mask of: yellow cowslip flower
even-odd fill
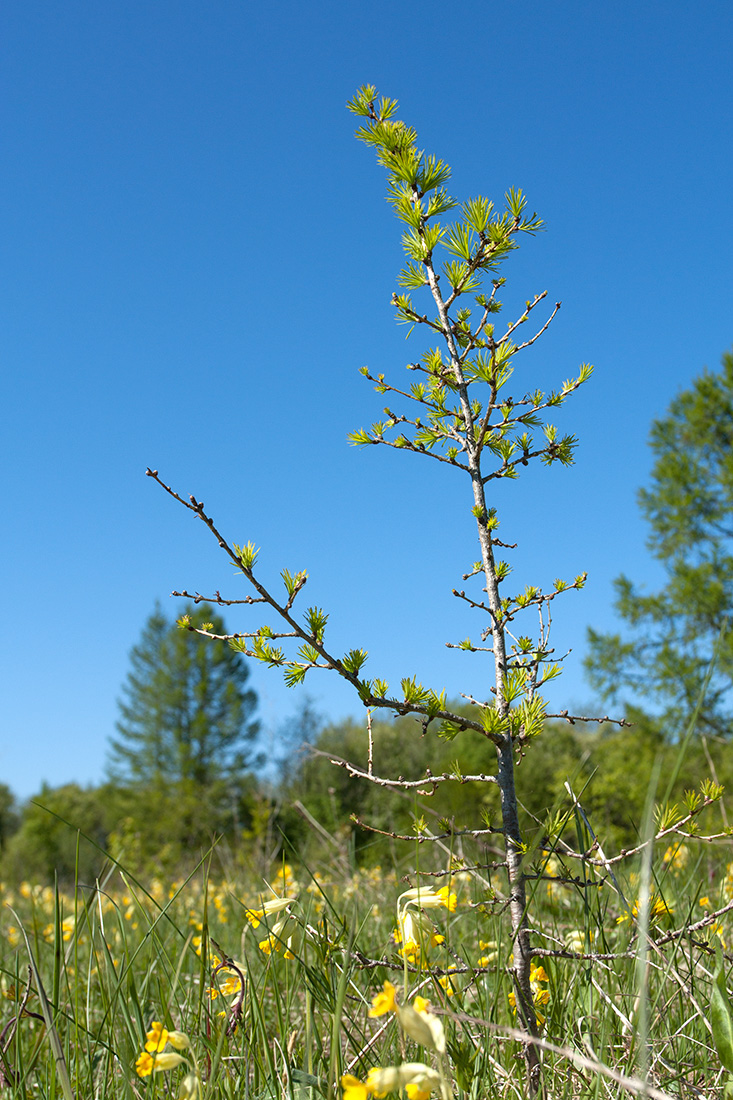
[[[187,1035],[179,1031],[166,1029],[160,1022],[154,1021],[151,1025],[151,1030],[146,1033],[145,1051],[151,1054],[161,1053],[169,1042],[175,1049],[182,1050],[190,1048],[190,1041]]]
[[[451,978],[447,975],[443,975],[437,979],[440,986],[441,986],[448,997],[454,996],[455,992],[455,988]]]
[[[367,1100],[371,1090],[368,1088],[367,1084],[360,1081],[351,1074],[344,1074],[341,1078],[341,1082],[343,1093],[343,1100]]]
[[[236,996],[241,992],[242,986],[241,979],[238,974],[231,972],[224,979],[220,984],[220,988],[211,987],[208,991],[211,999],[214,999],[220,994],[224,996]],[[218,973],[224,973],[224,970]]]
[[[430,1090],[422,1090],[419,1085],[413,1082],[410,1082],[405,1085],[405,1091],[408,1097],[408,1100],[428,1100],[431,1094]]]
[[[683,870],[689,859],[689,848],[684,844],[679,842],[669,846],[665,851],[663,857],[663,861],[676,876]]]
[[[264,916],[269,916],[285,909],[298,899],[294,897],[277,897],[261,904],[260,908],[256,909],[245,909],[245,916],[253,928],[258,928]]]
[[[457,903],[457,895],[451,891],[450,886],[446,885],[437,891],[438,896],[442,898],[442,903],[451,913],[456,911]]]
[[[593,943],[594,935],[593,930],[584,931],[580,929],[573,929],[566,934],[565,939],[565,946],[570,950],[580,954],[585,954],[587,943]]]
[[[442,1022],[438,1016],[430,1012],[428,1003],[425,998],[416,997],[412,1006],[398,1007],[397,1012],[400,1025],[403,1031],[422,1046],[434,1050],[439,1054],[444,1054],[446,1049],[446,1040]]]
[[[398,927],[393,932],[394,943],[403,945],[398,948],[398,953],[414,964],[419,963],[422,952],[445,942],[445,937],[441,934],[437,933],[434,926],[426,915],[418,910],[407,908],[402,909],[398,908]]]
[[[277,922],[274,926],[271,933],[262,941],[258,945],[260,950],[267,955],[271,955],[273,950],[277,952],[282,952],[285,959],[292,959],[295,957],[291,949],[293,937],[289,936],[286,942],[283,941],[282,933],[287,923],[287,917]]]
[[[154,1058],[148,1053],[142,1052],[137,1059],[135,1066],[137,1074],[142,1077],[150,1075],[153,1071],[154,1065]]]
[[[396,989],[394,985],[386,980],[383,985],[383,991],[375,995],[372,1001],[372,1006],[369,1012],[369,1017],[379,1017],[389,1012],[393,1012],[397,1010]]]
[[[151,1030],[146,1033],[145,1051],[149,1053],[155,1053],[163,1051],[168,1041],[168,1031],[160,1022],[154,1021],[151,1025]]]
[[[707,895],[699,898],[699,905],[704,908],[712,908],[710,899]]]
[[[173,1052],[161,1052],[154,1055],[144,1051],[139,1056],[136,1062],[136,1071],[140,1077],[148,1076],[153,1073],[170,1070],[182,1064],[186,1060],[180,1055]]]
[[[377,1097],[383,1096],[391,1092],[396,1092],[411,1085],[416,1086],[416,1091],[411,1094],[419,1100],[418,1093],[429,1096],[432,1091],[440,1088],[441,1080],[437,1071],[422,1063],[404,1063],[400,1066],[386,1067],[376,1067],[370,1070],[367,1078],[366,1089]]]
[[[530,984],[537,1023],[540,1028],[545,1022],[546,1016],[539,1010],[539,1006],[546,1006],[551,998],[549,989],[544,988],[542,984],[548,982],[549,978],[543,966],[532,962],[530,966]],[[514,991],[510,991],[508,1000],[511,1006],[516,1013],[516,997]]]
[[[398,911],[412,905],[422,909],[444,907],[448,908],[451,912],[455,911],[457,900],[456,894],[451,892],[450,886],[445,886],[436,891],[426,887],[420,887],[412,888],[402,893],[398,900]]]
[[[201,1100],[202,1092],[201,1081],[196,1073],[192,1072],[184,1077],[179,1086],[178,1100]]]
[[[666,915],[670,915],[673,911],[671,907],[666,903],[664,899],[654,892],[651,892],[649,900],[649,914],[651,921]],[[632,906],[631,911],[627,910],[618,916],[616,923],[620,924],[628,920],[638,918],[641,906],[641,901],[637,898]]]

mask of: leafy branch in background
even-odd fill
[[[730,628],[733,611],[733,353],[727,352],[718,375],[706,371],[673,400],[666,415],[653,423],[650,438],[654,460],[650,487],[639,492],[639,504],[650,529],[647,545],[666,573],[666,584],[656,593],[644,594],[623,574],[615,581],[617,613],[629,629],[629,637],[589,630],[590,651],[586,663],[593,686],[614,701],[627,693],[662,707],[662,723],[673,736],[694,709],[715,653],[715,670],[706,687],[699,714],[699,728],[703,732],[729,736],[733,722],[733,632]]]
[[[381,420],[349,437],[355,445],[382,445],[422,455],[456,468],[471,484],[466,504],[475,518],[479,557],[463,578],[480,586],[473,595],[459,588],[453,593],[483,617],[477,638],[451,644],[467,651],[489,654],[491,665],[479,691],[465,697],[472,703],[468,716],[450,709],[443,693],[405,676],[395,693],[384,680],[364,675],[368,654],[359,647],[340,655],[326,643],[327,614],[315,605],[298,614],[294,608],[307,582],[307,573],[282,571],[283,594],[275,595],[258,579],[256,546],[227,541],[196,497],[183,498],[150,469],[146,473],[202,521],[257,593],[240,600],[223,599],[218,591],[205,599],[216,604],[259,604],[276,616],[277,626],[264,624],[225,638],[235,650],[282,670],[288,685],[302,683],[314,668],[330,668],[352,684],[366,708],[416,715],[424,729],[436,722],[440,735],[451,740],[465,729],[479,730],[494,747],[497,765],[513,945],[512,977],[519,1022],[527,1035],[537,1035],[523,859],[526,851],[520,831],[514,777],[515,759],[542,730],[547,708],[538,689],[559,674],[560,666],[549,643],[550,603],[562,592],[583,587],[585,573],[568,582],[558,579],[548,593],[532,585],[517,591],[507,587],[512,569],[501,555],[514,547],[499,537],[499,518],[486,493],[492,481],[516,477],[531,463],[570,465],[576,437],[559,433],[546,417],[591,376],[592,367],[584,363],[576,374],[548,393],[525,384],[511,395],[508,390],[520,353],[535,345],[557,314],[559,302],[532,328],[525,329],[546,297],[546,292],[533,296],[517,318],[498,328],[501,264],[525,236],[543,228],[520,190],[507,192],[503,211],[482,195],[458,204],[445,190],[451,171],[444,162],[419,150],[415,131],[394,117],[398,105],[369,86],[361,88],[347,108],[362,120],[356,136],[373,149],[388,175],[388,197],[404,227],[403,242],[407,262],[399,277],[400,292],[392,296],[398,321],[424,332],[432,344],[407,368],[418,380],[398,386],[366,368],[362,372],[389,401]],[[516,621],[525,610],[539,615],[539,637],[519,632]],[[539,1087],[539,1061],[535,1044],[525,1047],[532,1089]],[[222,637],[185,619],[179,624],[208,637]],[[412,299],[415,292],[427,299],[427,308]],[[452,223],[441,220],[453,210],[458,214]],[[176,593],[200,602],[203,595]]]

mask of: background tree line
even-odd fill
[[[227,633],[222,617],[207,604],[189,605],[176,625],[156,606],[130,656],[130,670],[120,698],[117,734],[111,741],[106,781],[95,787],[46,787],[20,808],[7,787],[0,784],[0,868],[5,879],[66,880],[95,878],[108,852],[134,872],[175,874],[216,844],[214,856],[230,871],[243,861],[267,863],[281,852],[372,862],[391,854],[391,835],[415,833],[416,822],[460,825],[465,800],[481,800],[487,824],[498,814],[497,788],[482,783],[442,784],[431,798],[394,792],[354,778],[328,761],[330,754],[366,766],[365,725],[351,720],[331,724],[316,715],[307,699],[296,718],[280,731],[282,750],[278,775],[261,776],[255,697],[244,658],[223,642],[206,640],[186,627],[203,627],[215,636]],[[632,727],[590,727],[549,722],[522,761],[518,777],[525,833],[541,837],[547,811],[567,803],[568,780],[605,844],[633,843],[655,766],[663,777],[672,773],[686,723],[695,715],[696,733],[689,745],[675,796],[710,774],[733,794],[733,712],[733,353],[726,353],[719,373],[705,372],[673,400],[666,415],[652,424],[650,443],[655,458],[650,483],[638,496],[649,529],[648,549],[662,563],[667,581],[658,593],[641,593],[625,575],[616,580],[616,610],[627,635],[589,632],[588,674],[594,689],[634,723]],[[375,771],[412,778],[456,770],[467,776],[488,771],[491,757],[483,736],[469,730],[448,743],[407,717],[391,723],[375,721],[373,729]],[[318,754],[296,751],[307,742]],[[377,833],[354,822],[367,821]]]

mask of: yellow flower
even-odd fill
[[[415,999],[412,1006],[397,1009],[399,1022],[403,1031],[422,1046],[435,1050],[439,1054],[445,1053],[446,1047],[445,1035],[441,1019],[429,1011],[429,1003],[422,997]]]
[[[398,900],[398,910],[406,908],[410,904],[424,909],[429,908],[447,907],[452,913],[456,909],[457,903],[456,894],[451,892],[450,886],[445,886],[436,891],[423,887],[412,888],[402,893]]]
[[[201,1082],[196,1073],[191,1072],[184,1077],[179,1086],[178,1100],[200,1100],[202,1092],[201,1087]]]
[[[454,996],[455,990],[453,983],[448,975],[444,975],[436,979],[443,989],[448,997]]]
[[[479,946],[482,951],[487,953],[479,958],[477,965],[481,967],[485,967],[496,961],[498,957],[498,945],[496,941],[487,941],[479,940]]]
[[[666,903],[662,897],[652,892],[649,899],[649,911],[650,919],[653,920],[672,913],[672,908]],[[641,906],[640,899],[637,898],[632,907],[630,913],[628,909],[617,918],[617,925],[633,918],[634,920],[638,918]]]
[[[151,1026],[151,1030],[146,1035],[145,1051],[152,1053],[163,1051],[168,1041],[169,1034],[166,1028],[159,1022],[154,1021]]]
[[[672,871],[675,875],[679,874],[687,864],[689,857],[689,849],[684,843],[676,843],[668,847],[665,851],[663,857],[664,863],[669,866]]]
[[[400,902],[407,897],[403,908],[398,902],[398,927],[393,932],[394,943],[403,945],[398,950],[399,954],[415,965],[419,962],[422,952],[445,942],[445,937],[437,932],[426,914],[414,908],[418,892],[421,906],[427,898],[432,899],[427,907],[436,907],[445,903],[437,894],[424,891],[411,890],[402,895]]]
[[[157,1054],[163,1051],[169,1042],[175,1049],[182,1050],[190,1048],[190,1040],[185,1033],[174,1030],[168,1031],[160,1022],[154,1021],[151,1026],[151,1030],[146,1033],[145,1051],[150,1054]]]
[[[184,1050],[190,1048],[190,1042],[189,1038],[185,1033],[175,1030],[168,1032],[168,1041],[176,1050]]]
[[[544,988],[542,984],[548,982],[549,978],[543,966],[533,962],[530,966],[530,985],[537,1024],[542,1027],[546,1018],[544,1014],[538,1010],[540,1006],[544,1007],[550,1002],[551,996],[549,989]],[[508,997],[511,1006],[516,1013],[516,997],[513,990]]]
[[[442,898],[442,902],[449,911],[450,912],[455,912],[457,905],[457,895],[450,890],[450,886],[445,886],[437,891],[438,896]]]
[[[367,1100],[370,1090],[366,1084],[361,1082],[351,1074],[344,1074],[341,1079],[341,1083],[343,1091],[343,1100]]]
[[[372,1001],[372,1006],[369,1012],[369,1017],[378,1017],[387,1013],[395,1011],[397,1007],[396,996],[396,989],[392,983],[385,981],[383,987],[383,991],[375,995]]]
[[[242,984],[240,976],[235,973],[229,973],[220,984],[220,992],[225,996],[236,996],[241,992]]]
[[[706,896],[699,898],[699,905],[704,908],[711,908],[710,898],[706,894]]]
[[[408,1089],[411,1085],[416,1087],[414,1091],[408,1093],[411,1099],[420,1100],[420,1096],[429,1096],[431,1091],[440,1088],[440,1077],[438,1073],[423,1063],[404,1063],[400,1066],[388,1067],[376,1067],[369,1071],[365,1088],[379,1098],[391,1092],[396,1092],[403,1088]],[[353,1100],[364,1100],[354,1096]]]
[[[136,1062],[136,1070],[139,1076],[147,1076],[153,1073],[170,1070],[182,1064],[185,1060],[182,1056],[173,1052],[163,1052],[152,1055],[146,1052],[142,1052]]]
[[[253,928],[257,928],[265,916],[269,916],[285,909],[296,901],[297,899],[293,897],[278,897],[262,904],[259,909],[245,909],[245,916]]]
[[[138,1075],[142,1077],[150,1075],[153,1070],[154,1062],[153,1058],[149,1053],[143,1052],[138,1057],[135,1068]]]
[[[430,1090],[424,1090],[416,1083],[410,1082],[405,1085],[405,1090],[409,1099],[410,1100],[428,1100],[431,1094]]]

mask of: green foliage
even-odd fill
[[[616,580],[616,611],[628,629],[627,636],[590,631],[587,666],[593,685],[609,699],[634,698],[659,707],[670,736],[676,736],[695,707],[716,651],[715,669],[702,703],[698,727],[727,737],[733,729],[733,630],[730,625],[733,608],[733,353],[724,354],[720,373],[705,372],[672,401],[668,413],[652,425],[650,443],[655,457],[650,486],[639,493],[639,504],[650,529],[648,547],[666,571],[666,584],[656,593],[644,594],[624,574]]]
[[[56,875],[61,882],[74,882],[77,874],[83,880],[93,882],[103,866],[107,836],[115,821],[118,803],[115,789],[110,785],[94,788],[85,788],[73,783],[54,788],[44,785],[38,795],[23,808],[20,827],[9,841],[3,857],[3,874],[11,880],[27,880],[51,883]]]
[[[0,783],[0,856],[4,852],[8,842],[17,830],[19,823],[18,809],[15,797],[10,788],[5,784]]]
[[[252,761],[252,745],[259,728],[251,718],[256,705],[256,694],[246,687],[249,673],[243,658],[222,641],[212,641],[196,632],[207,624],[209,634],[226,635],[223,619],[208,605],[191,605],[177,626],[165,618],[158,606],[148,620],[140,641],[130,653],[131,666],[119,704],[118,737],[110,743],[110,776],[120,781],[143,785],[191,782],[202,788],[240,774]]]
[[[256,694],[247,687],[249,672],[242,656],[221,637],[227,637],[223,620],[209,605],[189,606],[177,625],[167,620],[158,607],[149,618],[140,641],[131,652],[131,666],[119,705],[118,737],[110,742],[110,777],[119,785],[118,814],[111,843],[116,855],[125,855],[130,864],[141,867],[153,859],[170,867],[184,859],[187,851],[197,852],[208,847],[216,835],[232,837],[248,822],[252,783],[245,773],[258,761],[252,750],[259,726],[251,719],[256,706]],[[288,575],[285,583],[297,586],[299,578]],[[271,648],[263,640],[262,649]]]

